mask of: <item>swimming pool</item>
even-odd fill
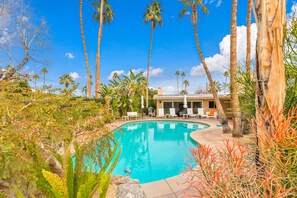
[[[146,122],[134,122],[123,125],[118,129],[114,131],[117,140],[121,140],[121,145],[122,151],[120,159],[112,175],[127,175],[123,170],[127,169],[131,170],[130,178],[138,179],[141,183],[151,182],[174,176],[179,174],[191,163],[190,158],[190,148],[196,146],[195,142],[192,141],[189,134],[194,131],[203,129],[208,127],[207,125],[198,123],[173,121],[150,121]]]

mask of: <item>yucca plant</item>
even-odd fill
[[[105,144],[103,139],[97,142],[93,142],[86,144],[82,146],[76,143],[75,146],[75,155],[76,156],[72,157],[68,150],[63,158],[63,171],[62,175],[59,175],[50,171],[43,169],[42,172],[42,177],[38,179],[45,181],[43,183],[49,187],[46,191],[42,188],[41,190],[50,197],[60,198],[88,198],[93,196],[97,193],[99,193],[100,197],[105,197],[108,189],[110,180],[111,174],[115,167],[118,161],[120,156],[119,143],[114,145],[113,149],[107,148],[103,151],[100,150],[101,148],[100,144]],[[46,181],[42,180],[45,179]]]

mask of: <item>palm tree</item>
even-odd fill
[[[43,86],[45,86],[45,75],[49,72],[45,69],[47,68],[42,68],[41,73],[43,73],[44,77],[44,82]]]
[[[161,13],[162,15],[161,3],[154,0],[153,0],[152,5],[148,5],[145,12],[144,17],[144,22],[146,23],[151,22],[150,39],[150,44],[148,58],[148,63],[146,81],[146,106],[148,109],[148,89],[149,79],[151,59],[152,51],[153,39],[153,35],[154,31],[158,24],[161,26],[162,24],[162,20]]]
[[[256,76],[257,80],[256,87],[256,113],[257,129],[258,145],[260,152],[260,162],[261,160],[261,155],[264,155],[263,151],[269,144],[266,143],[266,139],[268,134],[269,122],[272,114],[279,113],[283,110],[286,93],[286,84],[283,49],[284,28],[286,23],[286,1],[270,0],[268,4],[264,1],[257,0],[256,4],[257,6],[256,10],[257,22],[257,47]],[[263,123],[265,127],[262,127]]]
[[[85,60],[86,64],[87,78],[87,97],[91,97],[91,77],[89,65],[88,55],[86,43],[84,31],[83,20],[83,0],[80,0],[80,25],[82,40],[84,51]]]
[[[183,72],[181,73],[182,81],[183,83],[184,81],[184,79],[186,75],[185,72]],[[184,90],[183,85],[182,83],[182,90]]]
[[[70,84],[74,85],[72,84],[74,84],[74,80],[69,74],[65,74],[61,76],[60,79],[60,84],[65,84],[65,89],[68,89]]]
[[[219,120],[222,125],[224,134],[225,133],[229,133],[232,131],[231,130],[228,124],[228,120],[217,94],[213,80],[209,71],[203,55],[202,52],[199,41],[197,29],[198,18],[198,14],[197,7],[200,7],[204,13],[208,13],[209,12],[207,8],[203,5],[202,0],[180,0],[185,6],[185,8],[181,11],[180,15],[183,16],[185,15],[187,11],[187,7],[190,7],[191,11],[191,21],[193,25],[196,44],[196,45],[201,62],[204,69],[208,78],[213,95],[216,106],[218,110],[219,116]]]
[[[247,33],[246,31],[247,37],[246,35],[247,40],[246,57],[246,70],[249,75],[251,74],[251,59],[250,61],[251,57],[251,14],[252,0],[248,0],[248,4],[247,21],[247,27],[246,29]]]
[[[218,81],[213,81],[214,83],[215,88],[217,93],[222,91],[222,86],[220,82]],[[208,88],[206,91],[208,92],[206,93],[212,93],[212,90]]]
[[[231,105],[233,121],[233,127],[232,136],[235,137],[242,137],[243,135],[241,127],[241,114],[239,101],[237,84],[236,80],[237,70],[237,22],[236,24],[237,18],[237,0],[232,0],[232,7],[231,24],[230,45],[230,85],[231,101]]]
[[[179,71],[176,71],[175,75],[177,76],[177,85],[178,95],[179,93],[179,85],[178,80],[180,73]]]
[[[82,88],[82,92],[85,93],[86,98],[87,96],[88,92],[87,94],[88,89],[87,91],[87,86],[85,86]]]
[[[101,61],[100,63],[101,49],[101,42],[102,38],[103,24],[107,22],[108,23],[110,24],[114,17],[114,16],[111,5],[109,4],[108,4],[107,0],[94,0],[93,4],[92,5],[96,10],[94,14],[93,15],[94,20],[98,22],[99,22],[98,39],[97,45],[96,62],[95,82],[95,97],[98,98],[100,97],[100,67]]]
[[[35,74],[31,77],[34,79],[35,91],[37,89],[36,82],[39,78],[40,79],[39,75]]]
[[[115,72],[112,77],[114,79],[119,79],[119,76],[117,72]]]
[[[185,87],[185,93],[189,93],[187,91],[187,87],[190,85],[188,80],[184,80],[183,83]]]

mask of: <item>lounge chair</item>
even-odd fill
[[[139,117],[137,112],[127,112],[127,115],[129,118],[133,118],[137,119]]]
[[[175,108],[170,108],[170,117],[179,117],[176,115]]]
[[[150,117],[154,117],[155,115],[154,109],[151,107],[149,107],[148,110],[148,116]]]
[[[163,117],[164,118],[165,117],[164,110],[163,108],[159,108],[158,111],[158,115],[157,116],[158,118]]]
[[[191,108],[187,108],[187,115],[190,117],[197,117],[197,114],[193,114],[193,109]]]
[[[205,113],[204,115],[204,111],[203,108],[198,108],[198,116],[202,118],[208,118],[208,117]]]
[[[218,117],[218,112],[215,110],[210,110],[212,111],[205,113],[207,114],[207,118],[213,118],[217,119]]]

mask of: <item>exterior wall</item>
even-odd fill
[[[215,100],[199,99],[188,99],[187,102],[202,102],[202,106],[205,114],[211,110],[215,110],[217,108],[209,108],[209,102]],[[230,100],[226,99],[222,100],[220,100],[224,110],[228,118],[231,118],[231,114],[230,109],[231,105],[230,104]],[[163,108],[163,102],[183,102],[183,98],[182,100],[178,99],[174,99],[170,100],[169,99],[163,100],[158,100],[160,99],[156,100],[156,115],[158,115],[158,110],[159,108]]]

